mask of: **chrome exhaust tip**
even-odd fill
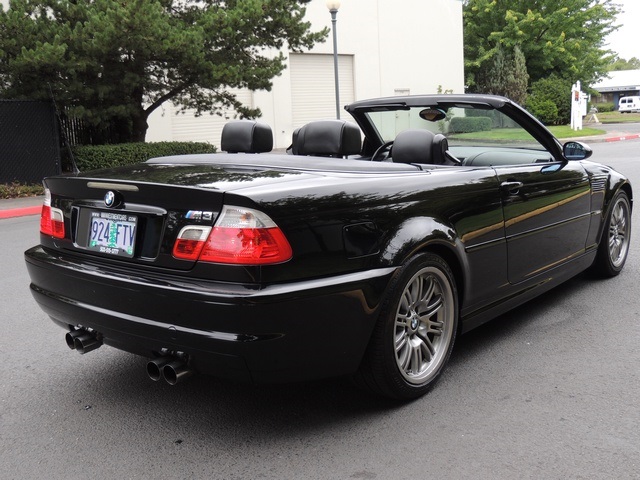
[[[80,328],[68,332],[65,336],[65,341],[68,347],[73,350],[77,350],[81,354],[85,354],[102,346],[102,341],[98,338],[96,333]]]
[[[77,329],[69,332],[65,335],[65,341],[68,347],[73,350],[76,349],[75,340],[76,338],[85,334],[87,332],[81,329]]]
[[[146,369],[148,375],[150,379],[154,381],[160,381],[163,377],[163,367],[167,364],[172,361],[172,358],[160,357],[149,361],[147,364]]]
[[[80,354],[84,354],[94,350],[100,347],[102,343],[95,335],[86,331],[84,335],[77,336],[74,338],[74,342],[75,348]]]
[[[193,375],[193,371],[184,363],[181,361],[175,360],[170,362],[163,366],[162,371],[165,381],[171,385],[175,385],[180,382]]]

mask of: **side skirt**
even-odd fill
[[[569,263],[555,268],[540,275],[535,278],[513,286],[510,291],[511,294],[485,307],[474,311],[461,313],[461,332],[465,333],[533,299],[559,285],[589,268],[593,264],[597,251],[589,250],[588,252]]]

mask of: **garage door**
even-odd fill
[[[335,118],[335,84],[333,55],[317,54],[301,54],[291,53],[290,58],[293,127],[296,128],[314,120]],[[354,101],[354,88],[353,55],[338,55],[341,118],[346,118],[347,114],[341,110],[343,106]]]
[[[195,116],[195,110],[188,110],[183,113],[174,113],[179,110],[173,106],[174,110],[171,125],[172,137],[174,141],[183,141],[208,142],[220,148],[220,139],[222,130],[225,123],[234,118],[236,112],[232,109],[225,109],[222,116],[205,113],[198,117]],[[245,89],[241,90],[231,90],[245,106],[253,107],[253,96],[250,90]]]

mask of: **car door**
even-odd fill
[[[505,222],[505,232],[507,245],[508,275],[510,284],[516,284],[547,272],[556,267],[570,261],[584,252],[590,221],[590,186],[588,177],[580,162],[551,163],[494,166],[500,184]]]

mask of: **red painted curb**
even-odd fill
[[[640,134],[632,134],[628,135],[615,137],[610,137],[605,139],[606,142],[622,141],[640,138]]]
[[[43,206],[32,206],[34,207],[14,208],[15,209],[0,210],[0,219],[12,218],[15,217],[40,214]]]

